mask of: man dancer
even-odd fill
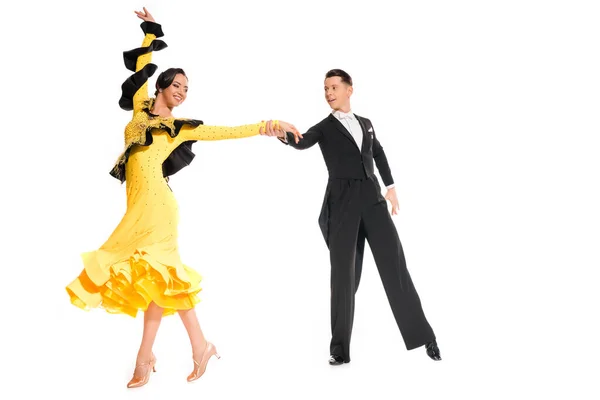
[[[338,365],[350,362],[350,344],[353,322],[355,294],[361,276],[365,239],[369,242],[386,294],[407,349],[410,350],[425,345],[427,355],[434,360],[441,360],[440,352],[436,342],[436,337],[423,312],[420,300],[407,269],[401,243],[397,231],[388,211],[386,199],[392,203],[392,214],[396,215],[399,206],[389,165],[382,147],[377,138],[370,120],[351,113],[350,98],[353,92],[352,80],[348,73],[338,68],[327,72],[324,86],[326,99],[333,112],[309,130],[297,144],[293,134],[273,130],[270,125],[268,134],[299,150],[307,149],[318,143],[329,171],[329,179],[319,220],[319,224],[330,252],[331,274],[331,319],[332,337],[330,345],[330,365]],[[388,190],[384,199],[373,167],[373,160]]]

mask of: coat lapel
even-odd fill
[[[362,131],[363,135],[363,139],[362,143],[361,154],[368,153],[370,148],[371,148],[371,140],[372,142],[371,136],[368,132],[366,128],[366,126],[361,117],[355,115],[358,121]]]
[[[344,135],[355,144],[355,145],[358,149],[358,145],[352,136],[340,121],[335,117],[331,114],[330,113],[329,118],[330,122]],[[363,134],[364,136],[364,131]]]

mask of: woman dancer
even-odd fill
[[[127,210],[121,221],[107,241],[98,250],[82,254],[84,268],[79,276],[66,287],[73,305],[86,310],[100,306],[110,313],[119,313],[136,317],[138,310],[144,311],[144,329],[133,376],[126,387],[140,387],[147,383],[157,361],[152,349],[162,316],[178,313],[188,333],[192,348],[194,368],[186,379],[190,382],[202,377],[211,356],[218,356],[215,346],[206,340],[200,327],[194,308],[198,301],[201,276],[181,261],[177,242],[178,206],[175,198],[167,183],[168,177],[189,164],[194,157],[191,148],[195,141],[243,138],[265,133],[272,128],[294,132],[297,141],[301,136],[293,125],[280,121],[271,121],[235,127],[206,126],[199,120],[174,118],[171,111],[187,98],[188,80],[182,69],[172,68],[161,73],[157,79],[155,97],[148,97],[147,81],[158,68],[150,62],[152,52],[164,49],[167,44],[156,38],[164,36],[161,27],[145,8],[136,15],[144,21],[141,26],[145,36],[141,47],[123,53],[126,67],[135,72],[122,85],[121,109],[133,110],[133,117],[125,129],[125,149],[110,173],[122,182],[126,182]]]

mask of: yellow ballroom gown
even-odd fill
[[[111,313],[125,314],[135,317],[139,310],[144,311],[152,301],[164,309],[164,315],[171,315],[177,311],[194,307],[199,301],[201,275],[183,263],[179,255],[177,226],[179,221],[178,204],[165,178],[187,165],[193,157],[190,145],[196,141],[242,138],[258,135],[263,122],[235,127],[204,126],[201,121],[184,119],[163,118],[150,113],[154,99],[148,97],[147,81],[157,68],[150,62],[151,52],[167,47],[165,43],[155,38],[162,36],[160,24],[145,22],[141,25],[145,35],[142,47],[124,53],[126,66],[135,72],[122,86],[121,108],[133,110],[133,117],[125,130],[125,149],[110,174],[126,183],[127,206],[125,214],[113,233],[99,249],[81,254],[84,266],[82,273],[65,288],[73,305],[85,310],[100,307]]]

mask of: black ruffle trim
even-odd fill
[[[157,38],[162,37],[164,36],[161,25],[155,22],[145,21],[140,24],[141,29],[143,30],[144,34],[154,34]]]
[[[153,51],[160,51],[168,46],[164,41],[155,39],[149,46],[136,48],[123,53],[124,61],[126,68],[134,72],[121,86],[122,92],[119,102],[119,106],[124,110],[129,111],[133,110],[133,98],[135,94],[148,80],[156,71],[158,67],[154,64],[150,63],[145,66],[139,71],[135,72],[137,61],[138,57]],[[140,26],[145,34],[154,34],[157,38],[164,36],[161,25],[153,22],[144,21]]]
[[[133,110],[133,98],[135,94],[148,80],[156,71],[158,67],[155,64],[149,63],[139,71],[133,74],[128,78],[124,82],[121,86],[122,94],[119,100],[119,106],[124,110],[129,111]]]
[[[172,151],[162,165],[163,175],[165,178],[173,175],[191,163],[195,156],[192,150],[192,145],[197,141],[191,140],[184,142]],[[153,129],[165,130],[172,137],[176,137],[183,126],[187,125],[192,127],[196,127],[204,123],[200,120],[188,119],[178,119],[174,121],[175,130],[174,131],[169,127],[162,124],[157,127],[149,128],[146,132],[146,140],[143,146],[148,146],[152,144],[153,140],[151,133]],[[109,174],[123,183],[126,179],[125,169],[132,147],[129,147],[124,154],[124,161],[114,166]]]
[[[149,46],[145,47],[141,47],[127,51],[123,52],[124,62],[127,69],[134,72],[136,71],[136,66],[138,57],[145,54],[155,51],[159,51],[164,49],[168,47],[166,43],[162,40],[154,39]]]

